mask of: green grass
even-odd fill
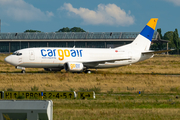
[[[155,119],[160,119],[164,120],[175,119],[180,119],[180,114],[176,114],[180,112],[180,103],[179,99],[176,99],[175,96],[169,95],[154,95],[138,96],[138,94],[133,96],[118,96],[106,94],[99,94],[101,95],[97,95],[95,100],[64,100],[54,100],[54,119],[58,120],[59,119],[70,119],[74,120],[85,119],[89,120],[96,119],[105,119],[109,120],[124,119],[122,120],[131,119],[150,119],[148,120]]]
[[[64,120],[68,119],[77,120],[82,120],[86,119],[87,120],[97,119],[104,120],[102,119],[112,120],[121,119],[125,120],[130,119],[150,119],[148,120],[155,119],[160,119],[164,120],[173,119],[180,119],[180,114],[179,116],[180,108],[180,98],[176,98],[176,95],[156,94],[144,94],[143,96],[139,96],[139,94],[107,94],[102,94],[102,93],[96,95],[96,99],[83,99],[85,100],[79,99],[52,99],[53,101],[53,112],[54,120],[58,120],[60,119]],[[21,96],[19,99],[23,99]],[[32,98],[33,100],[36,98]]]

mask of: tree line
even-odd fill
[[[157,31],[159,34],[160,39],[163,40],[167,40],[168,42],[168,49],[176,49],[177,54],[179,54],[180,42],[179,33],[178,35],[178,31],[176,28],[175,31],[169,31],[164,34],[164,36],[162,36],[161,29],[160,27],[158,30],[157,28]],[[162,50],[167,49],[167,44],[165,43],[163,43],[159,41],[160,42],[154,43],[155,44],[151,45],[151,49],[154,50]]]
[[[55,32],[86,32],[86,31],[79,27],[67,28],[69,27],[65,27],[61,29],[60,29],[57,31]],[[32,29],[24,31],[25,33],[28,32],[42,32],[38,30],[30,30]]]

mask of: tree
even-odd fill
[[[159,49],[157,50],[161,50],[165,47],[164,46],[162,42],[159,42],[155,43],[154,47],[155,46]],[[157,30],[157,31],[159,34],[161,40],[163,38],[161,32],[161,28],[160,28],[158,29]]]
[[[70,32],[70,30],[67,26],[66,28],[59,29],[58,32]]]
[[[79,27],[74,27],[69,30],[72,32],[87,32]]]
[[[156,50],[162,50],[165,46],[165,44],[163,42],[159,41],[155,43],[154,42],[151,46],[151,49]],[[161,28],[158,28],[157,31],[159,34],[159,39],[163,39],[163,37],[161,33]]]
[[[161,28],[158,28],[157,31],[159,33],[160,37],[161,40],[163,38],[161,32]]]
[[[71,28],[66,27],[66,28],[59,29],[58,32],[86,32],[86,31],[79,27],[74,27],[70,29]]]
[[[167,40],[173,40],[173,31],[169,31],[164,34],[164,39]]]
[[[164,37],[164,41],[165,40],[171,41],[169,43],[169,48],[175,48],[175,46],[173,40],[173,31],[169,31],[165,33],[163,39]]]
[[[23,32],[26,32],[24,33],[29,32],[40,32],[42,31],[34,30],[27,30]]]
[[[179,54],[180,40],[179,39],[178,30],[176,28],[175,31],[173,33],[173,41],[175,46],[177,50],[178,55]]]

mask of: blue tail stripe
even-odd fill
[[[146,25],[143,30],[142,30],[140,34],[145,37],[151,41],[152,41],[153,33],[154,35],[154,30],[150,27]]]

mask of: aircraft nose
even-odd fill
[[[6,61],[4,62],[11,63],[11,57],[9,56],[4,59]]]

